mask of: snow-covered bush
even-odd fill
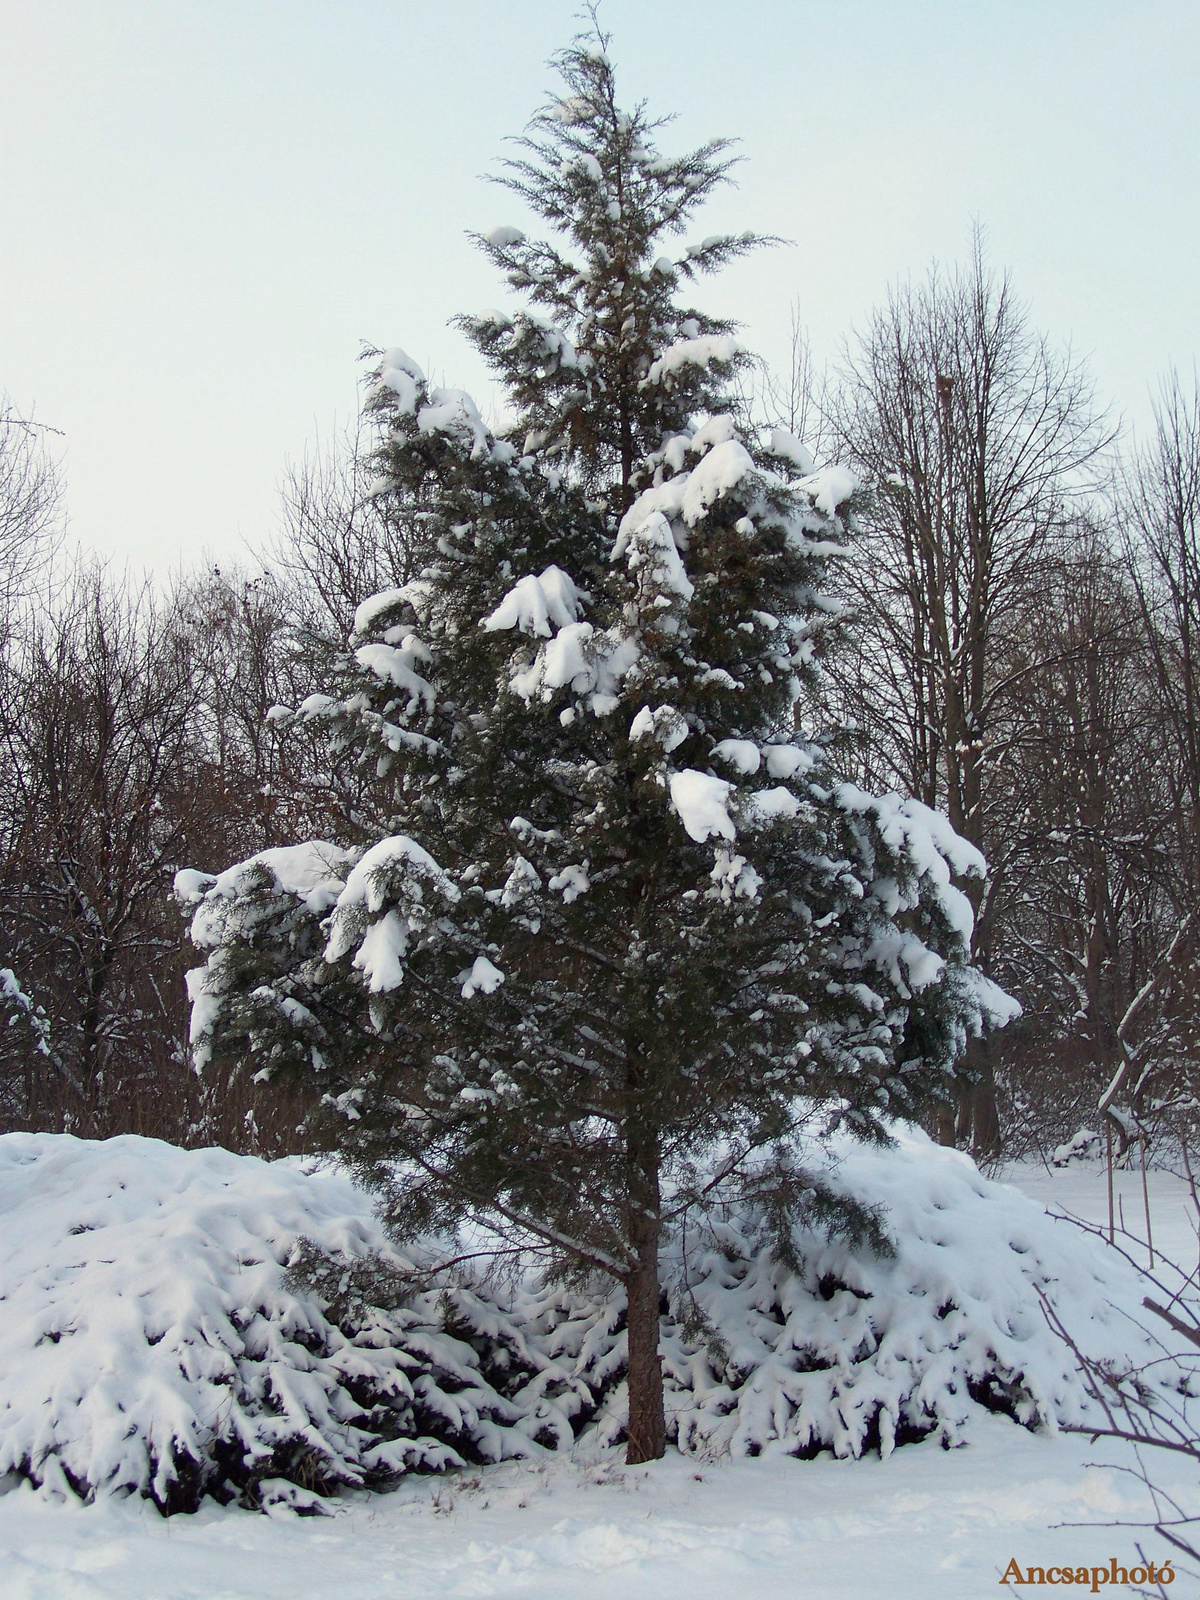
[[[432,1270],[447,1258],[428,1243],[397,1250],[381,1231],[366,1194],[329,1166],[192,1151],[130,1136],[95,1144],[65,1136],[11,1134],[0,1139],[0,1470],[59,1492],[145,1494],[166,1511],[194,1507],[204,1495],[311,1508],[340,1487],[383,1485],[405,1473],[618,1441],[626,1424],[624,1292],[604,1277],[589,1285],[544,1282],[534,1269],[506,1291]],[[983,1179],[967,1158],[900,1127],[890,1149],[843,1140],[808,1151],[795,1179],[814,1199],[782,1238],[771,1190],[724,1197],[670,1236],[662,1269],[670,1307],[661,1324],[669,1433],[685,1452],[853,1456],[928,1434],[958,1444],[981,1406],[1031,1427],[1086,1419],[1090,1401],[1068,1349],[1048,1328],[1038,1294],[1065,1311],[1092,1356],[1128,1367],[1152,1355],[1134,1321],[1141,1285],[1122,1259],[1012,1189]]]
[[[48,1054],[50,1030],[48,1021],[43,1008],[35,1003],[23,989],[16,975],[11,968],[0,968],[0,1025],[12,1028],[26,1028],[31,1035],[34,1048],[42,1055]]]
[[[282,1499],[300,1505],[340,1486],[383,1484],[402,1474],[525,1453],[533,1435],[561,1436],[564,1401],[547,1416],[536,1371],[509,1319],[465,1292],[448,1302],[423,1274],[430,1252],[398,1253],[388,1244],[362,1192],[335,1172],[207,1150],[187,1151],[133,1135],[95,1143],[66,1136],[11,1134],[0,1139],[0,1472],[85,1495],[126,1491],[149,1496],[164,1510],[193,1508],[204,1494],[256,1504]],[[326,1302],[293,1282],[287,1265],[324,1252],[344,1261],[343,1281]],[[492,1368],[506,1380],[504,1396],[484,1376],[468,1336],[476,1309],[485,1320]],[[372,1271],[393,1303],[369,1307],[353,1292]]]
[[[1094,1161],[1100,1158],[1101,1134],[1082,1127],[1068,1140],[1054,1149],[1049,1160],[1053,1166],[1060,1168],[1069,1166],[1074,1162]]]
[[[770,1191],[720,1201],[672,1239],[663,1261],[671,1314],[664,1319],[662,1346],[671,1434],[682,1449],[708,1453],[813,1455],[823,1448],[848,1457],[930,1436],[949,1446],[964,1442],[971,1417],[983,1407],[1032,1428],[1085,1421],[1091,1405],[1071,1352],[1048,1325],[1040,1299],[1065,1308],[1093,1358],[1120,1366],[1164,1354],[1138,1324],[1142,1283],[1122,1259],[1066,1220],[1049,1215],[1017,1189],[984,1179],[967,1155],[935,1145],[920,1130],[897,1125],[891,1147],[869,1146],[846,1136],[808,1151],[798,1180],[814,1185],[808,1216],[781,1241]],[[539,1343],[599,1394],[609,1388],[598,1425],[604,1437],[618,1437],[623,1418],[619,1297],[598,1294],[592,1301],[548,1289],[526,1314]],[[887,1235],[884,1247],[836,1222],[839,1201],[867,1214]]]

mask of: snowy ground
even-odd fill
[[[616,1455],[535,1467],[520,1462],[447,1478],[411,1480],[394,1493],[345,1501],[332,1518],[312,1519],[213,1509],[165,1520],[143,1503],[58,1507],[22,1488],[0,1497],[0,1595],[8,1600],[401,1600],[429,1597],[648,1597],[695,1600],[784,1597],[962,1597],[992,1593],[1011,1557],[1026,1565],[1135,1564],[1137,1540],[1156,1558],[1167,1552],[1137,1531],[1103,1526],[1142,1512],[1139,1486],[1119,1471],[1121,1449],[1072,1437],[1033,1437],[1002,1419],[984,1419],[964,1449],[906,1446],[886,1461],[765,1460],[699,1464],[674,1456],[649,1468],[625,1469]],[[1106,1206],[1102,1167],[1088,1165],[1056,1174],[1025,1167],[1007,1176],[1040,1202],[1099,1221]],[[1194,1261],[1197,1249],[1183,1186],[1166,1174],[1150,1175],[1155,1244],[1180,1260]],[[1163,1457],[1155,1471],[1200,1509],[1200,1487],[1190,1466]],[[1140,1177],[1118,1176],[1127,1227],[1141,1230]],[[1200,1593],[1181,1570],[1172,1594]]]

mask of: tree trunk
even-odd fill
[[[993,1065],[991,1040],[987,1037],[970,1041],[966,1060],[970,1071],[970,1081],[960,1081],[957,1089],[958,1099],[956,1119],[951,1137],[941,1141],[969,1150],[976,1158],[996,1156],[1001,1152],[1002,1144]]]
[[[972,1115],[973,1127],[972,1150],[976,1157],[993,1157],[1000,1153],[1002,1144],[994,1074],[989,1041],[985,1040],[980,1067],[980,1076],[972,1090]]]
[[[627,1278],[628,1383],[629,1411],[626,1458],[630,1465],[658,1459],[664,1455],[666,1443],[662,1371],[659,1350],[660,1313],[660,1290],[658,1272],[656,1236],[654,1246]]]
[[[972,1087],[968,1082],[959,1081],[956,1087],[957,1104],[953,1143],[956,1147],[969,1148],[971,1143],[972,1129]]]
[[[659,1350],[660,1318],[660,1289],[658,1269],[659,1236],[661,1231],[657,1141],[651,1136],[640,1138],[633,1136],[629,1152],[629,1196],[628,1235],[637,1263],[624,1280],[627,1292],[628,1382],[629,1413],[626,1459],[630,1465],[662,1458],[666,1445],[662,1371]]]

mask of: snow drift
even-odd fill
[[[0,1472],[83,1497],[125,1492],[149,1496],[164,1510],[192,1508],[207,1494],[256,1506],[282,1500],[304,1510],[341,1487],[383,1485],[405,1474],[620,1439],[625,1421],[623,1295],[609,1283],[568,1287],[529,1278],[506,1293],[438,1271],[446,1255],[430,1241],[396,1250],[383,1233],[366,1195],[329,1166],[179,1149],[133,1135],[96,1143],[65,1136],[12,1134],[0,1138]],[[810,1151],[803,1167],[822,1197],[874,1208],[891,1248],[829,1228],[828,1203],[780,1234],[778,1213],[751,1192],[717,1202],[673,1235],[662,1265],[668,1303],[662,1340],[671,1436],[688,1452],[856,1455],[928,1435],[957,1445],[982,1406],[1032,1427],[1085,1419],[1090,1404],[1069,1353],[1047,1327],[1038,1294],[1062,1310],[1089,1353],[1127,1367],[1150,1353],[1134,1318],[1141,1287],[1126,1263],[1013,1189],[984,1180],[968,1159],[901,1128],[891,1149],[867,1148],[846,1138]]]

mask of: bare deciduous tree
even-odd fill
[[[1057,1142],[1097,1116],[1097,1101],[1119,1065],[1147,1039],[1144,999],[1130,1012],[1153,967],[1165,904],[1163,755],[1154,723],[1141,616],[1127,573],[1105,530],[1080,520],[1055,561],[1045,564],[1041,603],[1011,642],[1005,671],[1032,664],[1007,706],[1014,740],[997,766],[996,822],[1001,800],[1007,800],[1005,867],[990,904],[998,977],[1023,998],[1027,1014],[1017,1042],[1003,1057],[1008,1089],[1027,1105],[1027,1133],[1048,1132]]]
[[[13,606],[27,595],[37,575],[45,568],[60,538],[63,525],[61,472],[48,443],[49,430],[22,416],[8,399],[0,394],[0,641],[6,636]]]
[[[1121,521],[1129,567],[1143,615],[1164,732],[1173,750],[1177,777],[1173,799],[1180,869],[1186,875],[1186,891],[1194,904],[1200,879],[1200,390],[1187,393],[1174,371],[1163,382],[1155,408],[1155,433],[1148,447],[1142,450],[1123,481]]]
[[[1154,433],[1121,479],[1117,511],[1129,576],[1141,616],[1148,686],[1143,714],[1155,737],[1157,759],[1150,777],[1158,782],[1158,817],[1154,844],[1162,890],[1154,923],[1147,937],[1147,974],[1137,998],[1142,1038],[1121,1085],[1136,1114],[1151,1085],[1158,1100],[1194,1099],[1198,1079],[1200,976],[1200,396],[1194,380],[1190,393],[1173,371],[1162,382],[1154,410]]]
[[[990,271],[977,235],[969,263],[947,275],[935,269],[923,284],[898,286],[844,359],[838,385],[827,403],[827,419],[842,456],[854,464],[873,492],[861,518],[862,538],[847,574],[848,597],[860,616],[860,648],[838,668],[848,714],[857,726],[870,781],[893,782],[947,813],[954,827],[989,855],[992,886],[977,893],[974,953],[986,970],[995,967],[993,897],[1004,877],[1012,843],[1006,805],[997,806],[997,768],[1014,737],[1010,703],[1036,661],[1006,671],[1010,637],[1028,625],[1085,473],[1109,438],[1097,417],[1090,381],[1081,366],[1033,330],[1006,277]],[[973,1052],[974,1089],[964,1087],[955,1128],[948,1118],[941,1132],[989,1153],[1000,1141],[987,1045]]]
[[[109,582],[101,567],[77,568],[57,597],[54,613],[38,620],[9,675],[4,733],[10,783],[4,919],[12,966],[51,1018],[50,1058],[58,1074],[56,1103],[65,1124],[94,1130],[102,1116],[111,1061],[133,1034],[147,1063],[175,1041],[159,1038],[160,995],[155,992],[175,958],[158,910],[165,888],[164,873],[178,845],[180,785],[187,771],[188,729],[196,698],[191,657],[169,616],[152,597]],[[29,1117],[45,1116],[46,1106],[33,1106]]]
[[[6,1126],[70,1129],[93,1137],[129,1130],[173,1138],[216,1137],[235,1146],[254,1142],[254,1095],[244,1088],[203,1093],[187,1063],[182,924],[170,895],[173,873],[186,862],[214,860],[274,843],[278,818],[291,827],[304,786],[282,767],[267,710],[292,689],[280,680],[290,663],[285,637],[291,621],[277,584],[212,573],[163,597],[148,586],[115,580],[100,565],[84,563],[65,576],[47,610],[30,621],[5,665],[0,696],[0,736],[9,780],[0,809],[0,967],[11,968],[30,1016],[46,1026],[6,1029],[0,1043],[0,1116]],[[290,1108],[273,1108],[274,1125],[256,1131],[277,1146]]]
[[[417,507],[398,504],[394,496],[381,494],[377,468],[372,461],[373,443],[364,438],[361,421],[328,444],[319,443],[286,470],[281,492],[281,527],[270,552],[269,564],[294,586],[294,603],[304,619],[326,636],[342,642],[350,631],[356,606],[370,595],[405,582],[411,576]]]

